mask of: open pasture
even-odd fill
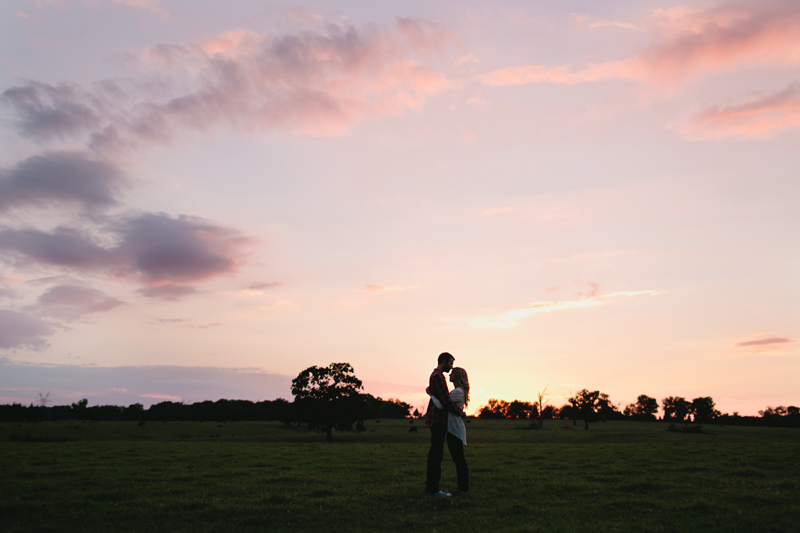
[[[364,433],[335,433],[336,442],[326,443],[322,434],[271,422],[175,422],[140,425],[135,422],[48,422],[37,424],[3,424],[0,434],[0,530],[5,531],[382,531],[642,532],[706,531],[791,532],[800,528],[800,430],[707,426],[708,434],[668,433],[664,423],[611,422],[593,424],[589,432],[566,421],[546,421],[544,430],[528,430],[526,421],[472,420],[468,426],[467,458],[471,473],[472,494],[467,497],[431,498],[423,493],[428,434],[420,421],[385,420],[368,422]],[[446,452],[442,488],[455,488],[455,472]]]

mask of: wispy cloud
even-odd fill
[[[183,320],[185,319],[177,318],[154,318],[153,321],[157,324],[162,325],[175,324],[179,324],[185,321]]]
[[[734,344],[734,347],[739,348],[748,348],[760,351],[772,350],[781,348],[793,342],[790,338],[769,336],[751,340],[739,342]]]
[[[537,83],[573,84],[611,80],[634,80],[656,86],[675,87],[695,75],[720,72],[735,68],[747,68],[765,65],[787,66],[800,64],[800,4],[791,0],[780,0],[771,2],[727,2],[704,9],[682,5],[672,9],[658,10],[641,22],[643,26],[653,32],[656,42],[632,57],[578,66],[569,64],[557,65],[534,64],[504,67],[478,77],[479,81],[488,86],[501,86]]]
[[[94,288],[76,285],[58,285],[49,289],[38,298],[36,310],[45,315],[68,320],[75,320],[87,314],[108,311],[125,303]]]
[[[286,17],[291,20],[297,22],[312,24],[316,24],[322,22],[322,16],[318,14],[314,13],[310,13],[302,8],[297,8],[287,11]]]
[[[197,329],[210,329],[218,327],[223,325],[224,324],[218,322],[214,322],[212,323],[208,323],[192,325],[187,326],[187,327]]]
[[[767,94],[743,103],[726,107],[714,106],[704,110],[678,128],[684,137],[693,140],[740,140],[756,138],[768,138],[784,130],[800,126],[800,84],[794,83],[777,93]]]
[[[572,13],[569,18],[571,23],[578,28],[590,28],[590,29],[606,27],[613,27],[638,32],[643,32],[647,31],[631,23],[620,21],[603,19],[598,17],[582,14]]]
[[[41,22],[41,19],[37,17],[31,15],[23,11],[17,9],[16,14],[18,17],[26,20],[30,20],[36,22]]]
[[[444,49],[447,44],[458,41],[458,34],[454,31],[445,29],[435,22],[429,20],[417,18],[397,18],[396,29],[411,49],[416,53],[427,58],[434,56],[444,57]]]
[[[590,290],[587,296],[582,296],[583,293],[579,293],[580,299],[556,301],[538,301],[521,308],[508,311],[498,316],[481,316],[469,320],[469,325],[476,328],[511,328],[519,321],[536,314],[573,309],[595,307],[605,305],[612,299],[625,296],[631,297],[636,296],[654,296],[661,293],[655,290],[627,291],[618,292],[602,295],[597,294],[599,287],[595,284],[589,283]]]
[[[388,286],[376,284],[369,284],[365,286],[364,290],[375,293],[391,292],[402,291],[408,290],[416,288],[416,285],[396,286]]]
[[[153,399],[160,400],[164,400],[176,402],[181,402],[181,396],[176,396],[165,394],[141,394],[140,397]]]
[[[452,82],[430,65],[412,58],[413,53],[424,56],[440,54],[442,46],[455,35],[424,19],[399,19],[394,27],[358,27],[333,23],[313,30],[279,36],[242,29],[230,30],[210,39],[184,44],[162,44],[148,48],[133,59],[160,79],[158,91],[147,92],[141,85],[108,80],[86,87],[75,84],[52,85],[34,82],[6,90],[1,98],[17,113],[19,132],[34,139],[70,138],[83,140],[96,152],[110,153],[140,145],[171,140],[183,130],[206,130],[224,124],[247,130],[279,128],[296,134],[322,136],[340,135],[361,117],[400,114],[422,107],[430,98],[453,88]]]
[[[166,284],[164,285],[153,286],[140,288],[136,292],[147,298],[155,298],[164,300],[175,301],[182,299],[187,296],[198,293],[196,288],[192,286],[186,286],[170,284]]]
[[[473,53],[469,53],[457,59],[454,63],[454,68],[461,68],[466,65],[473,64],[479,64],[480,60],[477,55]]]
[[[247,290],[254,291],[263,291],[268,290],[279,287],[284,283],[281,282],[258,282],[260,283],[255,283],[248,286]]]

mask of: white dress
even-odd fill
[[[448,412],[448,432],[451,433],[462,441],[464,445],[467,445],[466,436],[466,428],[463,419],[459,416],[449,411]],[[463,389],[457,386],[453,391],[450,392],[450,397],[453,402],[458,408],[463,409],[465,399],[465,395]],[[437,398],[432,396],[432,400],[437,408],[442,409],[443,407]]]

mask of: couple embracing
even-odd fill
[[[456,467],[458,488],[456,495],[467,495],[469,491],[469,474],[463,448],[466,444],[466,428],[464,422],[465,415],[463,408],[469,403],[469,383],[467,373],[463,368],[453,367],[454,358],[450,353],[444,352],[438,356],[438,365],[431,374],[428,387],[426,391],[431,397],[425,416],[425,426],[431,429],[431,445],[427,462],[426,492],[435,496],[451,496],[451,493],[440,490],[441,469],[445,439]],[[448,373],[455,388],[449,393],[444,373]]]

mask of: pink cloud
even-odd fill
[[[693,140],[739,140],[755,138],[768,138],[781,131],[800,126],[800,84],[795,83],[781,91],[758,98],[742,104],[724,107],[710,107],[680,126],[680,132],[687,138]]]
[[[234,59],[246,55],[255,53],[257,48],[266,40],[266,37],[246,29],[235,29],[221,34],[211,39],[203,40],[196,44],[197,48],[204,54],[208,56],[214,56],[219,55],[229,57]]]
[[[739,342],[734,345],[735,347],[740,348],[751,347],[757,350],[770,349],[777,348],[789,343],[794,342],[790,339],[781,337],[767,337],[748,341]]]
[[[279,287],[284,284],[281,282],[261,282],[255,283],[250,285],[246,290],[255,291],[260,291],[267,290]]]
[[[456,60],[453,67],[458,68],[465,66],[463,65],[472,64],[479,64],[480,60],[476,54],[472,53],[463,56]]]
[[[570,85],[579,83],[618,79],[634,80],[658,86],[675,87],[689,78],[698,74],[767,65],[772,66],[798,65],[800,59],[800,4],[791,0],[772,2],[729,2],[705,9],[683,5],[671,10],[657,10],[642,23],[655,34],[655,43],[631,58],[591,64],[577,68],[573,65],[527,65],[501,68],[478,77],[483,84],[494,86],[516,85],[545,82]]]
[[[637,75],[636,70],[629,61],[611,61],[602,63],[591,64],[584,68],[577,70],[571,65],[548,66],[544,65],[530,65],[505,67],[477,77],[484,85],[493,86],[507,86],[546,82],[556,84],[573,85],[581,83],[617,79],[635,79]]]
[[[585,286],[586,290],[575,293],[575,296],[582,299],[589,299],[597,297],[599,294],[599,284],[590,282],[584,282],[574,278],[573,283],[574,283],[580,286]]]
[[[19,116],[18,127],[24,135],[44,141],[55,137],[85,140],[93,150],[108,152],[152,142],[169,140],[184,130],[206,130],[225,123],[245,130],[277,128],[304,135],[327,136],[344,134],[353,123],[368,116],[399,115],[427,104],[429,99],[450,89],[454,84],[430,65],[411,58],[412,53],[435,53],[451,34],[426,21],[400,19],[396,28],[358,28],[348,25],[328,25],[317,30],[279,36],[237,29],[203,41],[179,45],[159,45],[146,49],[138,60],[161,79],[160,90],[148,93],[140,86],[107,80],[86,89],[70,83],[56,86],[35,82],[6,90],[2,97]]]
[[[162,394],[141,394],[138,396],[145,398],[150,398],[155,399],[166,400],[176,402],[181,402],[181,396],[177,396]]]

